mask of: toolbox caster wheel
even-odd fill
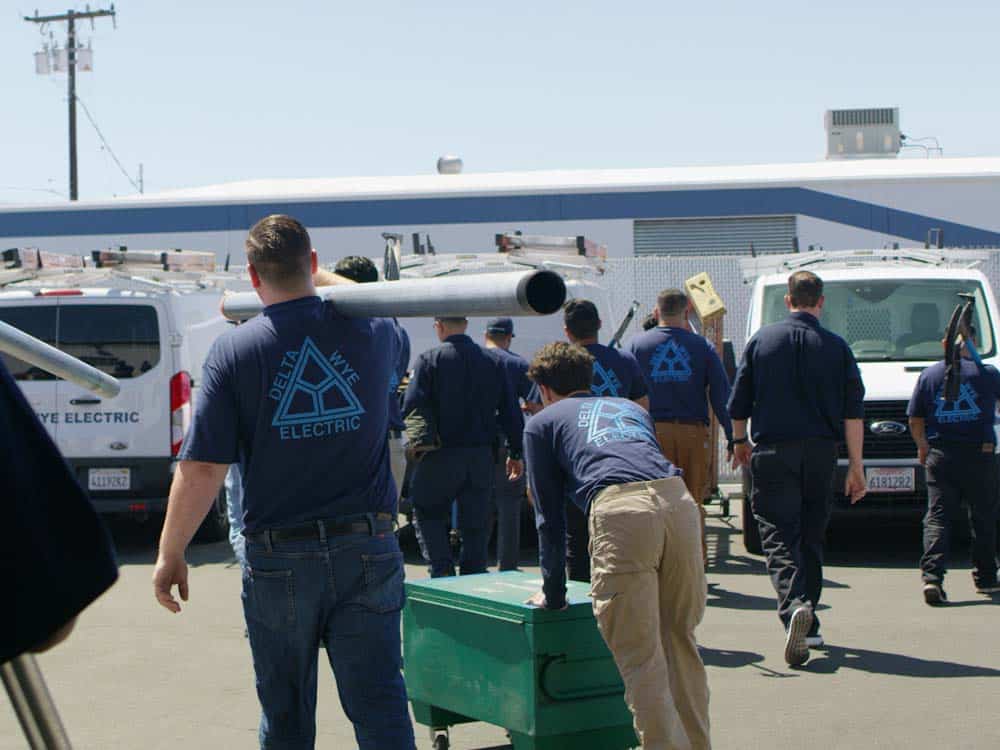
[[[449,734],[447,729],[439,730],[435,728],[430,728],[430,735],[433,750],[447,750],[450,746]]]

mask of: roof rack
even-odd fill
[[[744,284],[763,275],[790,272],[816,266],[828,268],[839,267],[857,267],[872,263],[893,264],[903,266],[931,266],[945,268],[972,268],[990,257],[989,252],[959,249],[942,249],[895,248],[891,249],[867,249],[832,251],[813,251],[802,253],[765,255],[739,258]]]
[[[581,237],[555,237],[536,235],[524,235],[518,232],[495,235],[496,253],[448,253],[424,252],[401,255],[402,235],[387,233],[382,235],[386,242],[383,272],[386,278],[430,278],[463,273],[491,273],[524,269],[553,270],[564,276],[603,275],[606,247]]]
[[[92,251],[90,257],[46,252],[31,248],[13,248],[1,252],[0,289],[12,287],[36,289],[55,285],[68,288],[84,287],[183,292],[214,288],[223,289],[243,286],[248,283],[239,271],[215,271],[215,256],[212,252],[181,250],[129,250],[121,248]]]

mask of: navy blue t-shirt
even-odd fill
[[[755,443],[769,443],[817,438],[844,441],[843,420],[863,418],[865,389],[852,350],[841,337],[822,327],[816,317],[804,312],[793,312],[786,320],[763,327],[747,343],[729,401],[729,412],[732,419],[751,419],[752,438]]]
[[[944,401],[945,362],[938,362],[922,372],[919,377],[907,409],[908,416],[924,418],[927,439],[931,444],[942,441],[975,444],[995,443],[994,417],[997,400],[1000,396],[1000,372],[992,366],[987,366],[981,371],[973,361],[964,358],[961,363],[961,389],[957,401],[951,402]]]
[[[405,416],[417,409],[428,409],[436,421],[437,430],[443,447],[478,446],[493,446],[499,428],[507,436],[511,453],[519,457],[522,451],[523,417],[505,370],[497,353],[480,346],[464,333],[447,337],[441,345],[421,354],[418,358],[404,398],[403,411]]]
[[[591,394],[595,396],[626,398],[632,400],[637,400],[647,395],[648,389],[637,362],[632,354],[597,343],[582,345],[594,358]],[[534,385],[528,401],[541,403],[540,391]]]
[[[528,361],[518,354],[502,348],[496,347],[489,350],[497,355],[509,381],[513,395],[518,398],[527,400],[534,386],[527,376],[529,365]]]
[[[387,395],[401,344],[392,319],[345,318],[320,297],[307,297],[266,307],[259,316],[217,338],[206,360],[192,424],[178,458],[222,464],[241,463],[244,488],[244,519],[247,532],[374,512],[392,512],[397,496],[389,465]]]
[[[394,321],[400,348],[396,365],[392,373],[389,386],[389,429],[400,432],[405,430],[401,407],[401,402],[397,390],[407,372],[411,350],[409,335],[403,326]]]
[[[628,349],[638,362],[649,388],[650,398],[650,412],[655,420],[685,419],[709,423],[708,402],[710,398],[713,411],[728,438],[732,437],[731,423],[727,406],[730,393],[730,385],[720,358],[711,343],[704,337],[682,328],[661,326],[639,334],[630,339]]]
[[[629,400],[581,395],[564,399],[548,406],[527,422],[524,435],[527,478],[534,500],[539,538],[540,558],[548,607],[561,607],[565,597],[565,543],[566,513],[565,500],[567,496],[586,513],[594,497],[603,489],[613,485],[656,480],[679,475],[679,471],[662,455],[656,438],[652,420],[648,412]]]

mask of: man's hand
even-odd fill
[[[859,464],[851,464],[848,468],[845,484],[844,495],[850,498],[851,504],[854,504],[861,500],[867,494],[867,486],[863,466]]]
[[[732,468],[741,467],[749,467],[752,454],[752,447],[749,442],[743,442],[733,446],[731,461]]]
[[[508,481],[512,482],[518,480],[523,475],[524,467],[523,460],[507,458],[506,466]]]
[[[172,594],[172,587],[176,584],[181,600],[186,602],[188,598],[188,569],[184,557],[166,557],[161,554],[157,561],[153,577],[154,594],[158,603],[165,608],[174,613],[179,613],[181,609],[180,605]]]
[[[929,450],[929,444],[926,442],[922,442],[917,444],[917,455],[918,461],[922,466],[926,466],[926,463]]]
[[[543,591],[539,591],[525,601],[526,605],[542,608],[547,608],[547,604],[544,592]],[[560,609],[560,611],[568,609],[568,600]]]

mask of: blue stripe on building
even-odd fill
[[[87,210],[46,209],[0,213],[0,237],[148,234],[245,230],[258,219],[272,213],[289,213],[313,228],[485,223],[778,215],[797,214],[875,232],[922,242],[930,229],[941,228],[949,245],[972,246],[1000,246],[999,232],[803,188],[783,187],[775,188],[683,190],[497,196],[299,201],[240,204],[102,208]]]

